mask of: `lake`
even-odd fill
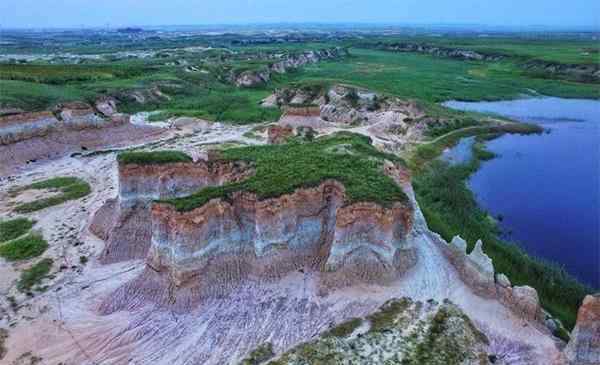
[[[443,105],[457,109],[493,113],[521,121],[539,124],[550,132],[539,135],[505,135],[486,143],[488,150],[498,154],[498,158],[484,162],[479,170],[472,175],[468,183],[481,207],[496,217],[502,216],[501,226],[504,238],[518,243],[530,254],[559,263],[570,273],[582,281],[596,288],[600,288],[600,101],[546,97],[494,102],[448,102]],[[449,151],[445,158],[450,161],[464,159],[465,143],[469,146],[472,141],[463,141],[456,147],[458,151]]]

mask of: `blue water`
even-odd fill
[[[472,158],[472,147],[475,141],[475,137],[468,137],[460,140],[457,145],[444,151],[441,157],[441,159],[447,162],[451,165],[468,163]]]
[[[481,167],[471,178],[468,183],[481,207],[495,216],[502,215],[504,219],[500,224],[506,238],[518,243],[529,253],[558,263],[580,280],[596,288],[600,288],[600,101],[576,99],[546,98],[533,98],[512,101],[490,102],[449,102],[444,105],[457,109],[493,113],[519,120],[538,124],[550,131],[541,135],[505,135],[487,143],[487,148],[501,157],[483,163]]]

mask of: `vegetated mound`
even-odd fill
[[[250,358],[243,360],[242,364],[296,365],[357,363],[384,364],[466,364],[478,365],[490,363],[487,351],[489,343],[485,335],[478,330],[467,316],[455,305],[450,302],[438,303],[434,301],[422,302],[414,302],[408,298],[389,300],[375,312],[363,318],[355,318],[341,324],[320,335],[316,340],[301,344],[273,359],[268,358],[268,345],[263,347],[263,351],[253,353]],[[255,357],[263,360],[252,362]]]
[[[0,221],[0,243],[12,240],[22,236],[30,230],[36,222],[25,218],[16,218],[10,220]]]
[[[2,257],[8,261],[17,261],[30,259],[41,255],[48,249],[48,242],[39,234],[29,234],[20,238],[4,243],[0,245],[0,257]]]

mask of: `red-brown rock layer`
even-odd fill
[[[107,242],[100,258],[103,263],[111,263],[133,259],[145,258],[151,243],[152,229],[150,210],[153,200],[171,198],[190,194],[203,187],[221,185],[227,182],[232,182],[242,180],[254,172],[245,162],[199,161],[198,162],[142,165],[134,164],[120,164],[118,168],[119,176],[119,198],[108,202],[96,212],[90,228],[94,234]]]
[[[576,325],[571,335],[570,341],[565,350],[565,354],[571,365],[596,365],[600,364],[600,294],[586,296],[578,312]]]
[[[8,174],[15,169],[28,163],[48,159],[58,158],[75,152],[110,147],[119,147],[141,143],[159,138],[163,135],[164,131],[158,128],[135,126],[130,124],[128,115],[116,113],[116,109],[111,109],[115,104],[108,99],[101,101],[98,105],[104,112],[97,112],[90,105],[78,102],[57,105],[52,112],[22,113],[0,117],[0,174]]]
[[[253,193],[240,191],[225,198],[216,198],[191,211],[178,211],[172,204],[159,202],[149,203],[153,199],[178,196],[203,186],[218,185],[245,178],[253,172],[250,166],[240,162],[199,162],[158,165],[120,165],[121,194],[117,221],[104,225],[106,213],[99,210],[97,227],[113,226],[112,233],[104,234],[106,229],[95,229],[99,237],[108,239],[104,262],[113,262],[112,252],[116,252],[120,260],[131,258],[131,251],[138,257],[141,251],[127,246],[134,236],[147,238],[146,233],[116,233],[122,229],[127,229],[130,217],[142,217],[151,205],[150,220],[144,225],[151,228],[151,237],[143,246],[149,245],[146,271],[140,278],[124,286],[115,293],[122,300],[106,302],[101,309],[104,313],[149,300],[184,310],[204,298],[225,295],[242,282],[248,280],[275,280],[294,270],[309,270],[318,272],[324,289],[361,282],[380,282],[393,279],[416,263],[416,255],[405,239],[413,224],[413,208],[410,204],[396,203],[389,208],[373,203],[347,203],[343,185],[333,180],[328,180],[313,188],[303,188],[279,197],[261,200]],[[134,247],[142,247],[136,237],[132,243]],[[133,212],[129,217],[123,216],[123,212]],[[396,171],[386,164],[387,170]]]

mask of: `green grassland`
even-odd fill
[[[78,178],[72,177],[56,177],[29,185],[19,189],[19,191],[30,190],[37,190],[48,189],[60,191],[58,195],[57,195],[18,205],[14,208],[15,212],[22,213],[29,213],[41,210],[51,206],[58,205],[70,200],[74,200],[79,199],[87,195],[91,192],[91,188],[88,183]]]
[[[155,152],[123,152],[118,155],[117,159],[120,164],[135,164],[144,165],[165,164],[169,163],[192,162],[192,158],[183,152],[177,151],[157,151]]]
[[[551,41],[516,39],[475,39],[446,37],[439,39],[419,38],[410,40],[464,47],[511,54],[516,57],[496,62],[479,62],[437,58],[422,54],[388,52],[356,48],[351,49],[352,56],[340,60],[317,63],[286,75],[277,75],[271,84],[251,89],[238,89],[228,79],[228,75],[262,68],[272,62],[267,55],[277,53],[290,53],[339,45],[359,44],[364,41],[323,42],[282,44],[278,43],[253,46],[229,46],[194,53],[171,49],[150,58],[111,60],[110,55],[79,65],[50,64],[37,62],[32,64],[0,64],[0,105],[19,107],[26,110],[48,109],[57,102],[79,100],[92,100],[101,95],[120,95],[156,87],[171,98],[150,100],[143,105],[125,100],[120,105],[121,110],[127,112],[162,110],[165,116],[192,116],[211,120],[239,123],[251,123],[276,120],[280,115],[280,110],[259,107],[259,102],[276,88],[300,81],[320,81],[341,82],[370,88],[376,91],[433,103],[452,99],[461,100],[494,100],[541,94],[554,96],[600,98],[600,90],[596,85],[541,78],[528,73],[518,65],[523,59],[530,58],[563,61],[594,62],[597,48],[590,42]],[[369,39],[370,42],[399,40],[391,37]],[[203,72],[186,72],[186,65],[193,66]]]
[[[26,236],[8,242],[0,245],[0,256],[9,261],[17,261],[30,259],[39,256],[45,252],[48,247],[48,243],[46,241],[41,235],[32,233]]]
[[[282,86],[290,82],[326,80],[333,82],[347,83],[406,98],[412,98],[431,103],[453,100],[475,101],[508,99],[517,98],[524,95],[534,95],[539,94],[551,96],[591,98],[600,98],[600,88],[596,85],[537,78],[526,75],[513,61],[483,62],[437,58],[429,55],[409,53],[399,53],[353,48],[349,57],[336,61],[330,61],[308,66],[296,72],[281,76],[276,79],[277,85]]]
[[[52,65],[30,64],[0,64],[0,79],[5,80],[13,80],[30,81],[38,83],[55,84],[62,84],[73,81],[92,81],[106,79],[121,78],[125,78],[141,74],[142,70],[130,67],[85,66],[79,65]]]
[[[233,61],[220,64],[209,62],[204,59],[190,58],[189,63],[210,73],[186,72],[182,66],[164,66],[170,59],[162,60],[160,64],[155,60],[143,65],[138,61],[117,62],[106,65],[24,65],[0,64],[0,105],[16,107],[29,111],[47,110],[57,103],[76,100],[91,101],[102,95],[115,95],[120,96],[138,91],[143,91],[157,86],[168,98],[148,100],[144,105],[125,99],[118,107],[123,112],[134,112],[160,109],[168,116],[191,116],[217,121],[240,123],[252,123],[277,120],[281,112],[276,109],[262,108],[258,103],[273,91],[268,87],[245,89],[237,88],[225,79],[229,72],[238,72],[264,67],[265,61],[241,62]]]
[[[587,64],[600,62],[599,56],[600,46],[596,41],[589,39],[582,39],[570,37],[547,38],[537,37],[462,37],[456,36],[436,37],[420,35],[411,37],[397,36],[383,37],[378,35],[367,39],[361,44],[370,45],[381,43],[416,43],[448,48],[454,48],[477,51],[481,53],[508,56],[522,61],[531,60],[539,60],[567,64]]]
[[[171,204],[179,211],[189,211],[201,206],[214,198],[228,198],[234,191],[248,191],[256,194],[259,199],[271,198],[294,192],[297,188],[317,186],[325,180],[332,179],[341,182],[345,187],[348,202],[374,201],[384,206],[389,206],[395,202],[406,202],[407,198],[400,187],[389,177],[382,173],[382,161],[386,159],[402,163],[398,157],[380,152],[372,146],[368,137],[353,134],[339,133],[333,136],[319,138],[312,142],[302,142],[296,140],[284,145],[272,145],[232,148],[220,152],[223,160],[246,161],[253,164],[256,171],[254,175],[238,183],[231,183],[218,187],[210,187],[202,189],[196,193],[186,197],[164,200],[160,202]]]
[[[12,240],[20,237],[27,233],[32,228],[35,223],[36,222],[25,218],[17,218],[13,219],[4,221],[0,221],[0,243]]]

